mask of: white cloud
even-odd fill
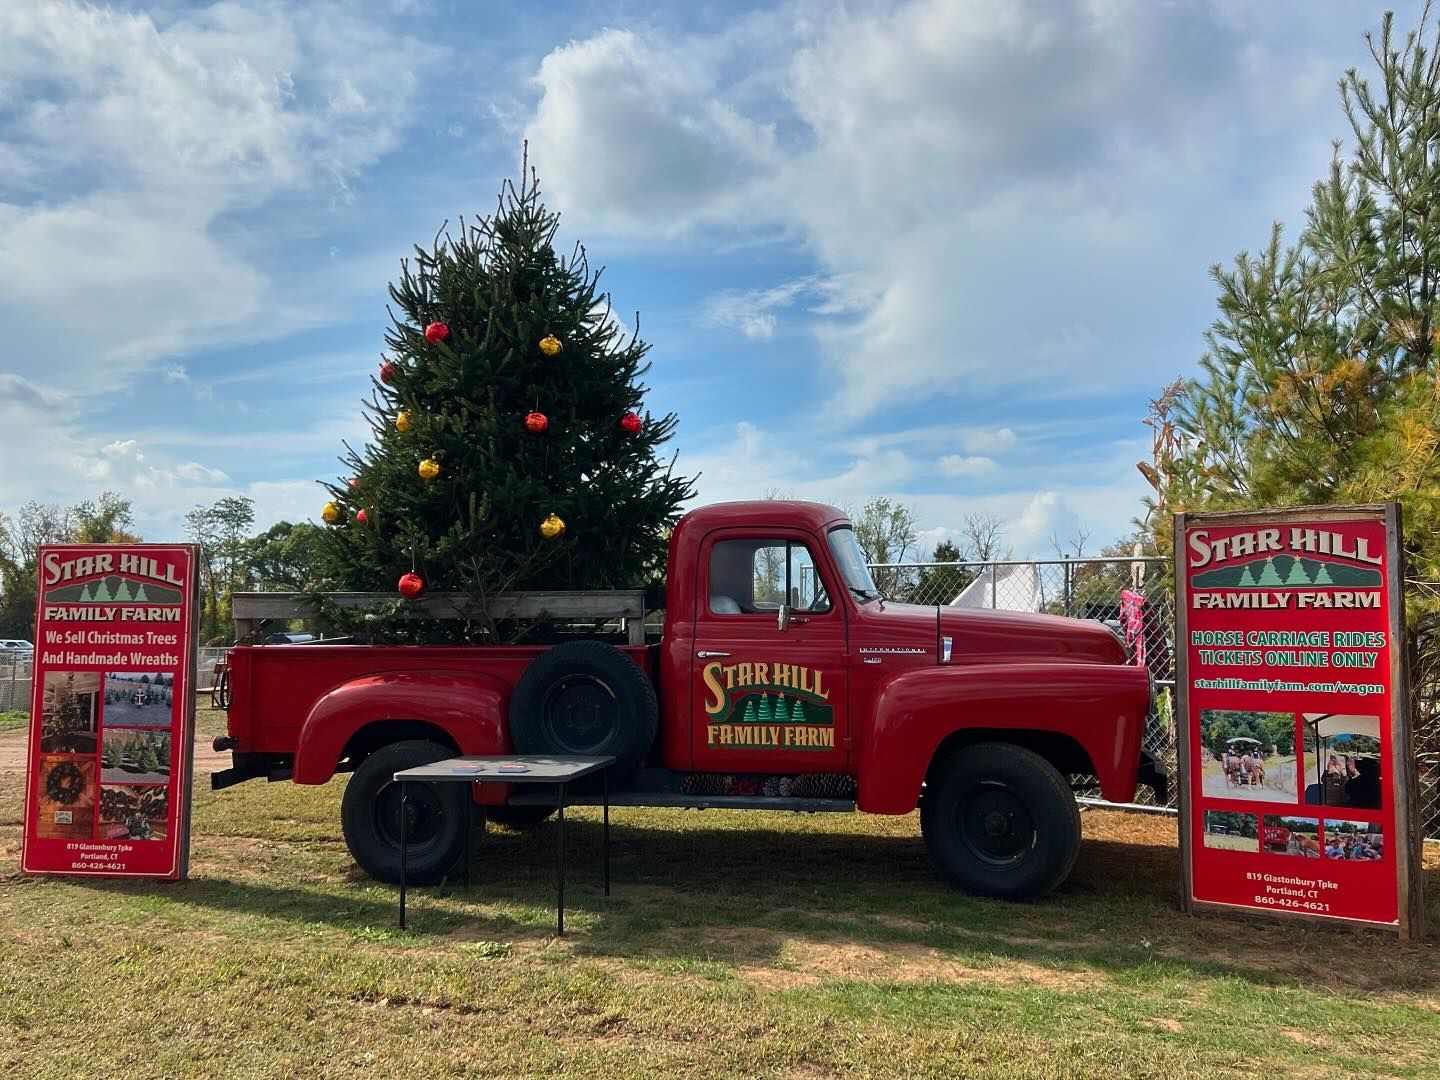
[[[1012,449],[1017,443],[1016,433],[1009,426],[997,428],[974,428],[963,430],[958,433],[958,439],[963,449],[973,453],[994,453]]]
[[[778,325],[777,312],[800,305],[811,315],[830,316],[849,314],[863,307],[868,298],[858,294],[853,282],[842,278],[823,278],[811,276],[786,282],[774,287],[743,291],[727,291],[709,297],[704,303],[700,321],[702,326],[736,328],[749,340],[763,341],[772,338]]]
[[[1314,79],[1317,33],[1307,13],[1286,33],[1287,16],[1231,5],[1158,5],[1135,0],[1061,3],[928,0],[838,7],[794,1],[766,24],[767,40],[745,30],[703,38],[605,32],[550,53],[536,77],[540,100],[526,129],[555,201],[587,226],[669,242],[682,235],[783,238],[815,260],[818,278],[846,281],[853,302],[810,321],[833,372],[841,422],[921,398],[1006,390],[1014,400],[1102,394],[1154,378],[1154,359],[1190,342],[1176,368],[1193,363],[1205,317],[1193,300],[1206,290],[1203,267],[1262,235],[1282,198],[1304,199],[1325,143],[1300,122],[1338,114]],[[784,332],[784,307],[760,293],[723,294],[707,307],[706,317],[756,341]],[[1259,114],[1267,138],[1254,149],[1246,117]]]
[[[937,465],[942,474],[953,477],[971,477],[984,475],[993,472],[997,466],[993,459],[983,456],[965,456],[952,454],[940,458]]]
[[[174,475],[180,479],[200,483],[215,485],[228,483],[230,478],[223,470],[206,466],[192,461],[180,465],[174,469]]]
[[[1053,491],[1041,491],[1032,496],[1016,519],[1010,532],[1019,546],[1032,551],[1045,544],[1053,537],[1063,543],[1076,529],[1079,519],[1065,497]]]
[[[16,104],[0,116],[0,174],[16,178],[0,199],[0,318],[8,328],[4,366],[80,393],[116,388],[139,370],[207,343],[282,334],[317,317],[272,291],[268,273],[258,265],[255,238],[219,225],[225,215],[243,214],[280,194],[343,195],[350,178],[392,147],[408,115],[419,61],[431,52],[355,17],[343,5],[217,4],[176,17],[117,11],[61,0],[30,0],[0,6],[0,98]]]
[[[562,46],[545,57],[534,80],[541,97],[526,131],[532,163],[540,170],[547,192],[558,204],[574,209],[581,222],[619,232],[682,233],[698,219],[730,217],[743,210],[759,175],[769,172],[775,136],[770,126],[750,120],[716,95],[717,78],[702,44],[681,51],[625,30],[606,30],[591,38]]]

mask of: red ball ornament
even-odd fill
[[[368,518],[365,509],[361,508],[355,513],[355,519],[357,523],[364,524],[368,521]]]
[[[525,419],[525,426],[528,431],[535,433],[544,433],[548,428],[548,419],[545,414],[538,412],[530,412]]]
[[[391,361],[386,361],[380,366],[379,373],[380,380],[387,385],[392,383],[395,376],[399,370],[398,365]]]
[[[437,321],[430,324],[425,328],[424,335],[427,341],[431,344],[436,344],[448,338],[450,330],[447,324]]]
[[[357,477],[351,477],[348,482],[349,487],[353,490],[358,489],[360,483]]]
[[[407,599],[412,599],[420,596],[426,590],[426,584],[422,576],[414,572],[407,572],[400,577],[397,584],[398,591]]]
[[[633,435],[638,434],[642,427],[642,420],[635,412],[627,412],[620,418],[619,423],[620,428],[628,434]]]

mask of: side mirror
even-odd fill
[[[779,606],[777,621],[779,631],[783,632],[787,630],[791,620],[791,607],[787,604],[783,603]]]

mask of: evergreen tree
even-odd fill
[[[1169,511],[1398,500],[1404,504],[1411,577],[1440,580],[1440,386],[1436,380],[1437,343],[1440,339],[1440,158],[1433,152],[1440,132],[1440,36],[1427,44],[1429,3],[1416,31],[1398,43],[1391,14],[1385,15],[1378,38],[1367,35],[1377,70],[1374,84],[1352,68],[1340,82],[1342,105],[1353,137],[1348,149],[1338,142],[1329,174],[1317,183],[1296,244],[1286,247],[1278,224],[1258,254],[1240,253],[1231,268],[1214,267],[1219,315],[1208,333],[1201,377],[1168,389],[1152,407],[1151,424],[1157,431],[1154,468],[1142,467],[1159,494],[1153,526],[1168,547]],[[1410,597],[1411,616],[1440,609],[1440,594],[1423,593]]]
[[[920,571],[918,580],[907,599],[912,602],[945,605],[952,602],[976,576],[976,572],[970,567],[959,565],[940,565],[928,567]],[[930,557],[930,562],[944,564],[960,563],[964,557],[959,546],[947,538],[937,543]]]
[[[430,589],[463,591],[481,599],[509,589],[637,587],[664,562],[669,527],[694,487],[657,459],[657,451],[673,435],[677,418],[644,413],[647,344],[617,326],[583,246],[564,258],[553,249],[559,217],[542,206],[537,179],[530,172],[518,187],[506,182],[494,215],[441,234],[429,249],[418,248],[389,291],[396,307],[386,339],[389,353],[366,408],[372,439],[341,457],[350,478],[326,485],[331,495],[327,575],[337,587],[367,591],[394,590],[400,576],[414,569]]]

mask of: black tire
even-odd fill
[[[400,786],[393,781],[394,772],[455,756],[452,748],[428,740],[407,740],[386,745],[365,758],[348,781],[342,801],[341,816],[344,838],[353,858],[373,879],[393,884],[399,881],[400,854],[399,835]],[[406,873],[407,884],[433,884],[442,880],[463,857],[466,845],[464,808],[465,785],[410,783]]]
[[[1015,901],[1037,898],[1056,888],[1069,875],[1079,851],[1081,817],[1066,779],[1045,759],[1025,748],[1005,743],[985,743],[959,750],[932,771],[921,808],[921,830],[933,862],[943,877],[968,892]]]
[[[636,768],[655,741],[658,728],[658,705],[654,688],[647,674],[619,650],[603,642],[586,640],[561,643],[538,656],[522,674],[513,691],[509,711],[510,739],[519,754],[612,755],[617,759],[615,770],[623,774]]]
[[[529,828],[539,824],[553,815],[555,811],[553,807],[539,806],[493,806],[485,808],[484,813],[487,821],[517,830]]]

